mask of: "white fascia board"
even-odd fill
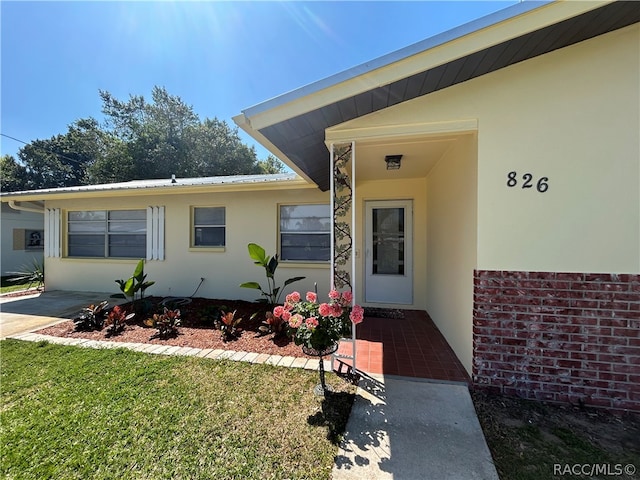
[[[251,107],[243,111],[243,115],[255,131],[335,102],[396,81],[523,35],[580,15],[612,2],[614,0],[593,0],[589,1],[559,0],[551,3],[522,2],[392,53]]]

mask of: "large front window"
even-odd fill
[[[89,211],[72,211],[68,213],[68,246],[67,251],[69,257],[126,258],[144,258],[146,254],[146,209],[140,210],[123,210],[105,211],[101,210]]]
[[[330,260],[330,240],[331,218],[329,205],[280,205],[280,258],[284,261],[297,261],[301,262],[326,261]]]

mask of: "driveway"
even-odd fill
[[[109,300],[111,306],[125,301],[121,299],[113,299],[109,297],[113,293],[61,291],[47,291],[32,295],[17,297],[0,297],[0,339],[5,338],[10,335],[14,335],[45,327],[66,319],[70,319],[79,313],[82,308],[90,304],[98,303],[103,300]]]

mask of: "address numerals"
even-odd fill
[[[507,181],[506,183],[509,188],[514,188],[520,185],[522,189],[527,189],[535,187],[538,192],[543,193],[547,191],[549,187],[549,177],[541,177],[536,181],[531,173],[527,173],[523,174],[521,178],[521,182],[519,182],[518,175],[516,171],[512,171],[507,174]]]

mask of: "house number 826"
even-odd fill
[[[536,181],[535,186],[538,192],[543,193],[547,191],[549,187],[548,182],[548,177],[542,177]],[[522,184],[521,188],[524,189],[532,188],[534,186],[533,181],[533,175],[530,173],[525,173],[522,177]],[[517,172],[513,171],[508,173],[507,178],[507,187],[515,187],[518,185]]]

